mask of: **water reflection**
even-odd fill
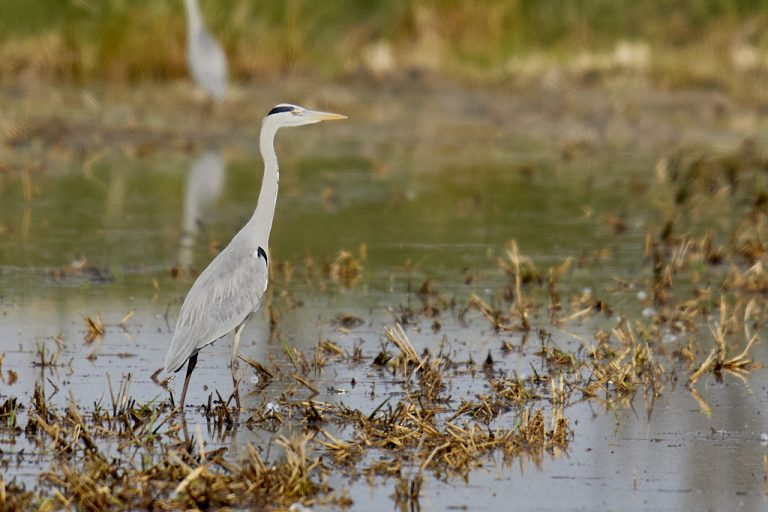
[[[189,271],[193,263],[194,248],[197,237],[204,224],[204,217],[210,212],[210,208],[222,193],[225,176],[225,164],[219,151],[207,151],[191,163],[186,178],[182,227],[177,260],[178,268],[183,271]]]
[[[7,268],[0,283],[3,321],[0,325],[0,357],[5,353],[3,392],[27,397],[34,381],[68,386],[51,398],[65,408],[70,389],[82,404],[109,400],[105,375],[131,372],[136,379],[132,394],[144,400],[167,394],[148,379],[161,359],[171,335],[166,316],[172,321],[189,283],[169,279],[166,258],[178,249],[179,266],[202,268],[207,261],[205,226],[214,238],[226,239],[252,207],[260,161],[255,155],[230,163],[227,178],[221,153],[209,151],[200,155],[184,174],[174,167],[178,154],[149,161],[116,159],[94,169],[94,180],[63,168],[30,177],[6,178],[0,190],[0,222],[10,230],[0,237],[0,261]],[[615,187],[610,175],[627,176],[627,168],[602,167],[594,179],[578,162],[550,168],[536,164],[536,156],[520,155],[496,165],[480,165],[466,154],[448,165],[419,166],[428,155],[456,155],[426,138],[413,138],[414,151],[396,143],[391,154],[374,145],[372,155],[388,155],[372,180],[357,161],[342,160],[328,173],[314,173],[309,164],[322,153],[305,144],[307,157],[295,159],[282,184],[275,254],[298,262],[305,252],[320,257],[365,241],[370,249],[364,284],[383,283],[379,288],[361,286],[339,294],[323,285],[311,286],[296,277],[284,286],[302,302],[298,308],[278,294],[274,303],[281,316],[273,340],[265,309],[243,334],[244,355],[292,372],[284,347],[296,347],[310,354],[318,339],[331,339],[350,350],[359,339],[368,358],[379,352],[381,331],[393,321],[383,307],[404,303],[389,289],[400,290],[402,267],[407,257],[445,289],[458,280],[464,265],[475,272],[474,283],[455,284],[461,295],[496,278],[493,249],[509,238],[517,238],[545,266],[579,250],[612,247],[617,256],[583,279],[593,289],[613,276],[636,275],[642,243],[627,233],[619,239],[603,235],[598,223],[579,213],[585,203],[598,212],[624,209],[629,192]],[[642,420],[642,401],[612,414],[583,404],[568,412],[579,428],[569,455],[544,464],[542,471],[509,468],[472,474],[472,489],[487,493],[489,509],[516,498],[522,508],[548,505],[566,510],[581,502],[601,509],[622,501],[628,509],[760,508],[766,503],[759,484],[764,453],[757,440],[767,429],[764,418],[766,373],[754,373],[755,394],[731,381],[702,380],[700,405],[680,386],[656,398],[652,419]],[[367,365],[347,367],[331,360],[319,385],[321,402],[342,401],[369,414],[388,393],[400,390]],[[520,352],[500,355],[496,336],[456,324],[452,315],[439,319],[459,358],[483,357],[491,350],[508,369],[528,368],[538,342],[513,339]],[[114,284],[98,287],[53,284],[19,268],[59,265],[81,251],[115,272]],[[236,450],[250,441],[268,451],[272,432],[261,424],[228,430],[195,411],[189,434]],[[231,355],[229,339],[214,344],[198,369],[202,385],[191,391],[194,403],[205,404],[208,396],[231,390],[230,369],[219,363]],[[348,488],[358,508],[379,508],[390,487],[372,492],[364,479],[351,481],[334,475],[333,487]],[[300,388],[287,377],[262,392],[246,382],[248,409],[261,410],[271,400]],[[464,505],[473,493],[465,485],[430,479],[430,494],[442,503]],[[83,341],[83,317],[100,313],[108,327],[99,351]],[[41,366],[35,348],[39,339],[53,348],[52,335],[67,343],[60,359],[66,366]],[[347,334],[327,319],[342,311],[368,320]],[[412,336],[418,347],[437,353],[442,339],[426,330]],[[452,382],[454,397],[472,396],[482,379]],[[555,341],[562,346],[581,335],[592,336],[588,322],[572,336]],[[215,233],[210,217],[216,204],[224,207]],[[19,375],[16,385],[6,384],[10,368]],[[129,322],[120,321],[133,309],[137,312]],[[331,434],[341,439],[333,425],[324,425]],[[758,347],[758,360],[766,358],[766,349]],[[490,153],[488,144],[474,146]]]

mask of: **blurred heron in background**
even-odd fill
[[[226,55],[217,41],[205,28],[199,6],[198,0],[185,0],[187,23],[187,59],[189,68],[193,78],[198,86],[214,101],[219,102],[224,98],[227,86],[227,64]]]
[[[226,248],[210,263],[193,284],[182,305],[164,365],[166,372],[177,372],[187,363],[187,369],[179,406],[182,411],[190,378],[198,359],[198,351],[234,330],[234,337],[231,366],[236,404],[240,410],[239,385],[237,374],[240,335],[249,315],[258,308],[268,283],[268,243],[274,215],[278,190],[279,172],[274,145],[274,137],[279,128],[316,123],[325,120],[345,119],[343,115],[309,110],[292,104],[280,104],[273,108],[262,121],[260,140],[260,149],[264,162],[264,174],[255,212],[247,223],[235,236]]]

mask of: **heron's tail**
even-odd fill
[[[173,373],[179,371],[184,365],[190,356],[180,349],[179,344],[174,343],[175,339],[172,341],[168,351],[165,357],[164,366],[165,373]]]

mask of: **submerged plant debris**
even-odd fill
[[[648,231],[642,258],[647,270],[633,282],[620,282],[614,296],[635,292],[649,306],[635,316],[619,315],[611,299],[569,286],[576,255],[547,269],[525,256],[513,240],[498,261],[497,289],[483,298],[475,293],[450,298],[432,280],[415,287],[415,302],[400,306],[392,324],[381,332],[377,351],[347,346],[331,339],[319,340],[313,356],[286,345],[289,366],[243,358],[255,372],[256,392],[264,396],[262,406],[238,411],[218,392],[194,412],[218,435],[242,429],[274,433],[274,454],[249,442],[233,457],[225,447],[207,446],[200,431],[190,431],[185,416],[175,409],[174,397],[163,392],[149,401],[130,395],[131,375],[122,378],[116,391],[109,380],[109,403],[82,404],[72,395],[64,407],[50,404],[49,395],[62,392],[49,378],[38,381],[30,400],[4,393],[0,407],[0,438],[4,476],[0,477],[0,505],[4,510],[146,508],[161,510],[219,507],[288,507],[294,504],[348,506],[353,503],[343,488],[329,484],[332,472],[365,478],[371,485],[393,479],[395,504],[402,510],[417,509],[424,473],[443,480],[466,479],[472,471],[501,460],[506,465],[523,458],[538,465],[565,452],[580,429],[569,420],[569,408],[585,400],[605,409],[628,408],[639,394],[648,408],[682,377],[698,402],[704,401],[694,387],[703,375],[729,372],[745,378],[757,364],[750,357],[766,312],[764,297],[768,251],[762,247],[766,226],[762,191],[740,190],[733,179],[718,186],[718,177],[703,173],[712,166],[698,163],[697,180],[686,179],[680,187],[699,187],[699,180],[716,180],[683,202],[726,186],[728,195],[757,194],[746,203],[752,205],[730,233],[688,225],[673,210],[660,231]],[[366,410],[316,398],[325,372],[350,365],[365,366],[391,384],[387,393],[371,392],[371,406]],[[460,325],[487,324],[498,340],[498,347],[476,361],[471,353],[457,354],[441,342],[436,351],[416,347],[410,336],[428,325],[439,338],[442,322],[452,316]],[[363,267],[355,256],[343,251],[319,275],[344,287],[355,286]],[[551,340],[552,329],[565,330],[575,322],[593,322],[593,336],[565,349]],[[30,489],[12,476],[12,468],[30,456],[39,457],[46,469],[39,475],[39,487]],[[534,368],[512,368],[505,364],[504,352],[530,349],[539,360]],[[365,321],[349,313],[338,313],[330,322],[346,335]],[[85,317],[87,344],[106,332],[100,314]],[[293,265],[276,265],[276,287],[296,274]],[[40,348],[40,367],[61,364],[58,356]],[[278,396],[270,395],[273,380],[299,384]],[[470,396],[456,396],[454,380],[469,377]],[[13,449],[20,437],[34,449],[34,455]],[[304,266],[309,283],[314,273],[311,263]],[[279,337],[280,318],[274,317],[272,328]],[[680,209],[680,191],[670,193]]]
[[[75,370],[65,344],[85,344],[90,362],[108,357],[105,339],[117,332],[129,342],[149,330],[132,308],[117,325],[94,308],[77,315],[78,339],[35,340],[34,374],[10,366],[0,353],[0,510],[55,510],[255,508],[354,507],[346,482],[388,487],[397,510],[417,510],[430,482],[468,482],[478,471],[506,471],[514,465],[542,467],[551,459],[565,455],[588,427],[574,420],[573,409],[586,404],[595,415],[644,407],[649,422],[657,399],[678,391],[689,395],[702,414],[712,414],[703,387],[731,375],[744,385],[762,363],[755,357],[768,312],[768,179],[766,159],[754,141],[747,141],[731,153],[677,152],[659,159],[638,197],[652,205],[650,217],[638,220],[628,211],[584,211],[584,217],[610,241],[599,247],[568,249],[556,255],[532,254],[524,239],[500,241],[489,251],[485,268],[457,267],[455,282],[437,278],[408,259],[390,275],[385,321],[334,302],[338,296],[365,294],[378,247],[328,251],[326,255],[272,262],[272,283],[263,309],[271,341],[282,358],[259,360],[240,354],[249,371],[241,383],[248,393],[247,408],[237,411],[229,390],[193,381],[208,397],[182,412],[176,410],[176,382],[153,367],[142,368],[143,376],[110,372],[110,380],[88,383],[104,390],[104,399],[90,403],[70,390],[68,383]],[[324,330],[300,349],[286,334],[289,312],[305,308],[306,290],[322,290],[332,299],[330,309],[315,320]],[[82,259],[46,274],[56,286],[113,282],[114,275],[103,265]],[[615,239],[635,237],[632,272],[608,276],[599,270],[617,256]],[[151,292],[156,315],[172,325],[173,306],[161,304],[162,283],[153,277]],[[151,383],[153,393],[131,391],[138,379]],[[366,400],[347,400],[351,390],[365,393]],[[113,357],[131,357],[131,352],[119,348]],[[21,227],[0,227],[0,233],[22,231]],[[25,200],[32,198],[34,187],[25,185]],[[24,473],[30,466],[40,470],[31,478]],[[579,158],[570,145],[567,158]]]

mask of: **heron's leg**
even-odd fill
[[[197,352],[190,357],[188,361],[185,379],[180,400],[180,409],[183,413],[184,408],[185,398],[191,375],[196,365],[198,357]]]
[[[241,333],[246,323],[247,317],[235,330],[231,366],[234,390],[234,395],[238,411],[241,407],[239,393],[239,380],[237,376],[237,371],[239,366],[238,351]]]

